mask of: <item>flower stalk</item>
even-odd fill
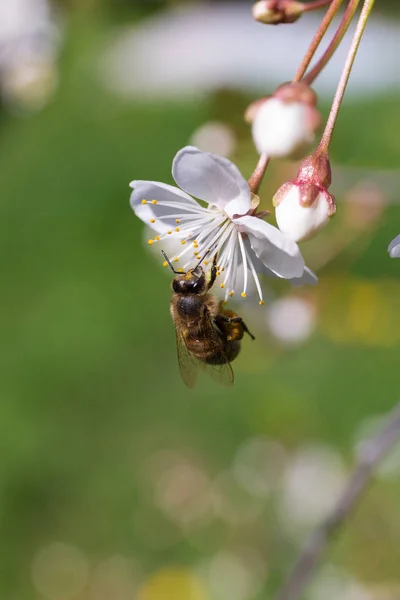
[[[311,43],[293,79],[293,82],[299,82],[303,77],[321,41],[333,19],[340,7],[343,0],[332,0],[332,1]]]
[[[249,189],[253,194],[257,195],[264,176],[270,160],[269,156],[266,154],[261,154],[257,164],[253,172],[248,181]]]
[[[366,25],[374,4],[374,0],[364,0],[363,6],[352,41],[339,82],[332,105],[326,126],[319,145],[316,152],[327,154],[329,149],[333,132],[352,68]]]
[[[359,4],[360,0],[350,0],[342,19],[334,36],[328,47],[322,56],[315,65],[301,80],[309,85],[311,85],[316,78],[327,64],[339,46],[353,18]]]
[[[316,1],[307,2],[307,3],[303,5],[303,13],[308,12],[322,8],[330,4],[331,4],[332,0],[314,0]]]

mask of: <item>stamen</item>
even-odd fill
[[[229,294],[230,297],[233,297],[234,293],[234,291],[230,291]]]
[[[176,228],[175,229],[176,232],[180,232],[180,228],[178,227]]]
[[[149,245],[153,245],[154,244],[154,240],[153,239],[149,239],[148,242]]]
[[[144,205],[147,204],[147,200],[146,199],[142,199],[141,203]]]
[[[180,219],[176,219],[176,223],[179,224],[180,224]]]
[[[154,205],[156,205],[158,203],[157,200],[154,199],[150,202]]]
[[[178,270],[181,274],[182,272],[183,274],[184,270],[183,268],[179,268]]]
[[[150,219],[150,223],[154,223],[157,221],[154,219]]]
[[[263,306],[265,304],[263,300],[260,300],[259,303],[260,306]]]
[[[174,257],[173,261],[176,262],[180,261],[179,260],[179,257]]]
[[[244,299],[246,297],[247,281],[248,277],[247,268],[247,259],[246,250],[245,250],[243,241],[242,236],[240,232],[238,232],[238,237],[240,250],[242,255],[243,265],[243,272],[244,278],[243,291],[241,295]]]
[[[225,286],[225,284],[223,283],[222,284],[221,282],[220,287],[222,290]]]
[[[170,235],[173,233],[171,230],[168,230],[167,234]]]
[[[164,261],[163,263],[163,267],[167,267],[168,265],[167,261]]]
[[[160,237],[159,236],[155,236],[155,241],[158,241],[156,242],[160,241]]]
[[[180,240],[182,241],[180,242],[182,246],[183,245],[186,244],[186,240],[182,239],[184,240]]]
[[[263,303],[263,296],[261,287],[256,270],[251,259],[250,255],[247,253],[247,257],[252,275],[256,285],[258,294],[261,302]]]

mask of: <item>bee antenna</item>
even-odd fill
[[[191,270],[193,271],[197,269],[199,267],[206,257],[211,251],[211,249],[208,249],[203,256],[199,261],[196,266],[192,269]]]
[[[167,263],[173,272],[174,274],[178,274],[180,275],[185,273],[183,273],[175,270],[171,262],[166,254],[162,249],[161,251]]]
[[[197,269],[201,264],[203,262],[207,255],[211,253],[216,247],[216,245],[214,248],[210,249],[207,250],[204,255],[199,261],[196,266],[192,269],[192,271]]]

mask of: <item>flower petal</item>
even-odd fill
[[[251,208],[251,200],[250,191],[247,183],[236,166],[227,159],[200,150],[191,146],[187,146],[178,152],[173,161],[172,174],[177,184],[188,193],[210,204],[214,204],[221,210],[226,210],[229,203],[229,215],[246,213]]]
[[[388,251],[391,257],[394,258],[400,257],[400,235],[397,235],[391,242],[388,247]]]
[[[305,267],[304,270],[303,275],[300,277],[290,279],[290,283],[294,286],[299,287],[297,286],[308,285],[315,286],[318,282],[318,277],[307,267]]]
[[[188,195],[180,190],[179,188],[158,182],[150,181],[133,181],[130,185],[133,189],[130,200],[131,206],[137,216],[153,229],[159,233],[166,233],[172,229],[176,229],[176,219],[180,219],[201,217],[207,213],[205,209]]]
[[[289,239],[275,227],[268,223],[258,218],[250,216],[234,218],[234,222],[241,232],[247,234],[252,248],[256,255],[267,268],[280,277],[287,279],[291,279],[302,276],[305,268],[304,260],[296,243]]]

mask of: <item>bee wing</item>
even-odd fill
[[[201,363],[202,370],[219,383],[228,387],[232,386],[234,382],[234,373],[231,364],[227,362],[221,365],[214,365],[203,363]]]
[[[199,362],[188,350],[184,339],[180,329],[176,326],[176,337],[177,357],[181,376],[184,382],[189,388],[193,388],[197,382],[198,368]]]
[[[223,362],[223,364],[211,364],[198,361],[201,369],[219,383],[226,386],[232,386],[234,382],[234,373],[231,365],[224,351],[220,335],[213,322],[209,314],[208,314],[203,317],[207,320],[204,334],[210,339],[211,338],[215,347],[215,355],[219,355]]]

